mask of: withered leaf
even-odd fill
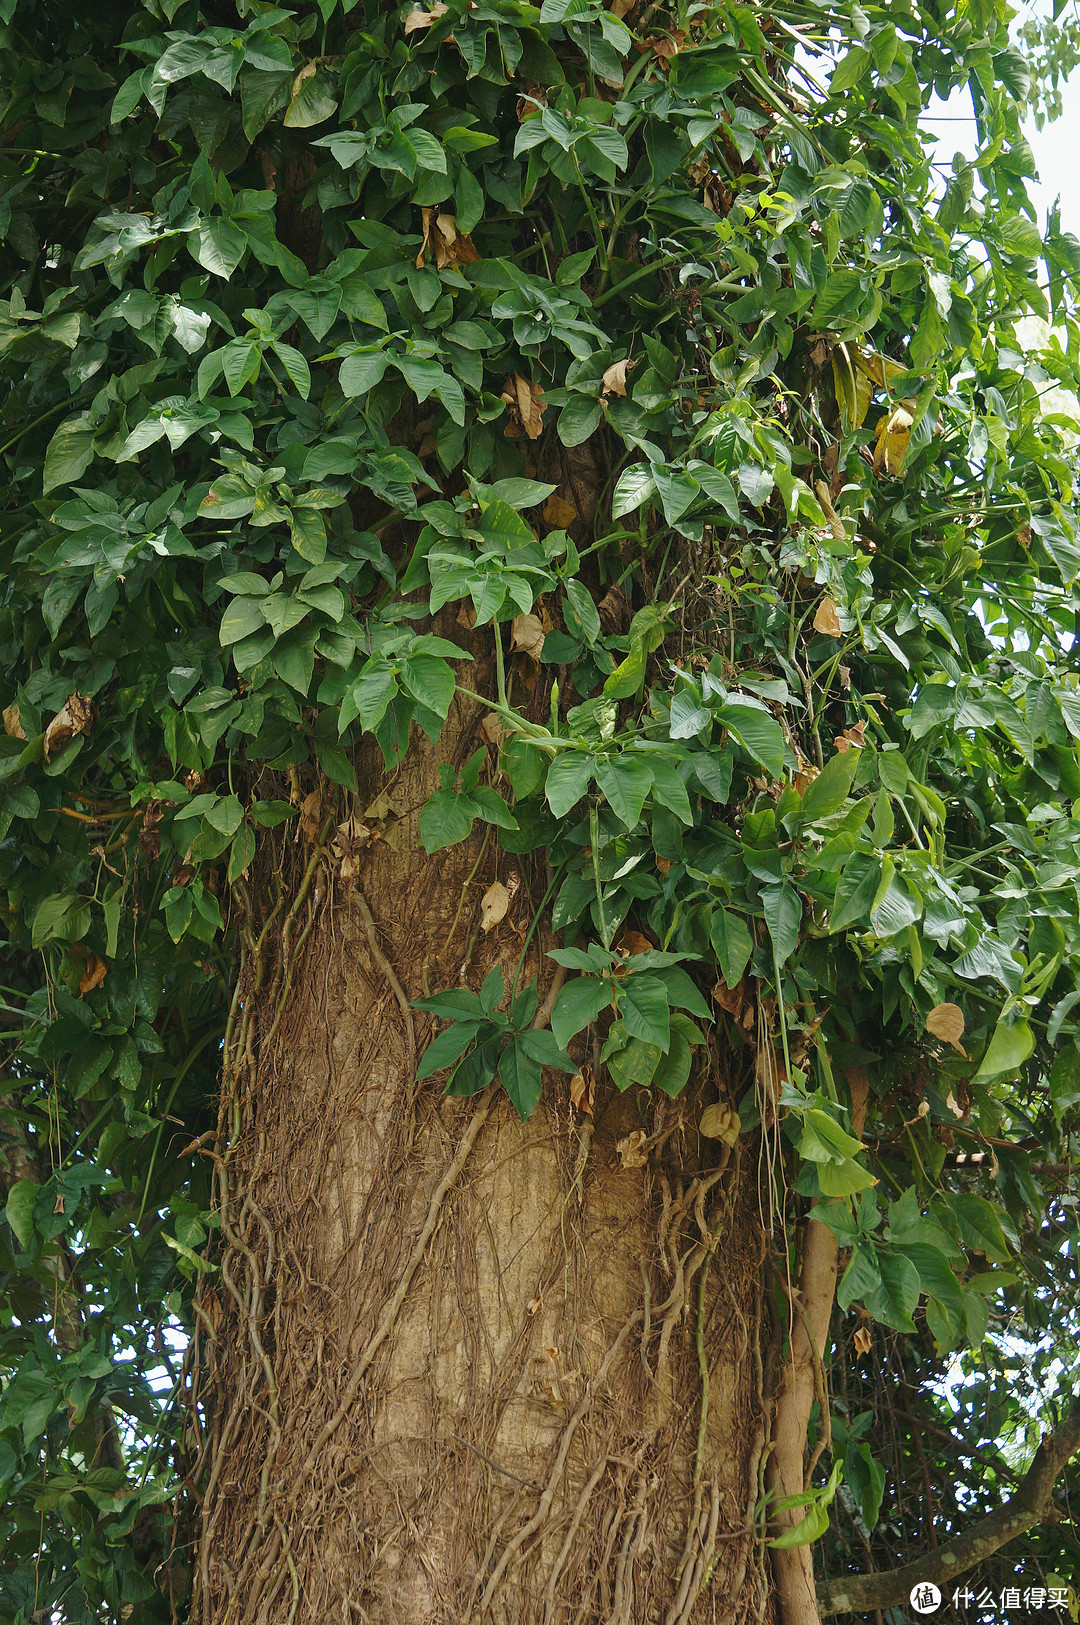
[[[97,711],[92,699],[73,692],[46,728],[44,738],[44,753],[46,760],[77,736],[87,733],[92,727],[96,719]]]
[[[870,1351],[872,1344],[872,1337],[868,1328],[858,1326],[853,1335],[853,1344],[857,1354],[862,1355]]]
[[[312,791],[304,798],[300,808],[299,828],[307,841],[312,842],[316,839],[320,824],[322,805],[321,793],[317,789]]]
[[[412,32],[429,28],[441,15],[445,14],[448,8],[441,0],[434,0],[429,11],[418,7],[411,10],[405,18],[404,31],[407,37]]]
[[[593,1116],[595,1081],[591,1066],[586,1063],[573,1076],[570,1083],[570,1094],[572,1105],[584,1114]]]
[[[496,880],[486,891],[481,901],[481,929],[486,933],[490,931],[504,919],[510,902],[510,895],[506,887],[500,882]]]
[[[959,1041],[965,1032],[965,1020],[962,1010],[955,1003],[945,1002],[934,1006],[927,1015],[925,1023],[926,1030],[942,1041],[951,1045],[966,1059],[966,1053]]]
[[[836,604],[830,595],[826,595],[819,605],[813,620],[813,626],[815,630],[838,638],[841,634],[841,626]]]
[[[506,403],[510,420],[505,431],[506,437],[515,437],[523,432],[531,439],[537,439],[542,431],[542,414],[546,407],[541,387],[532,383],[517,372],[508,381],[500,398]]]
[[[704,1111],[699,1122],[699,1131],[704,1137],[717,1139],[730,1146],[734,1145],[739,1137],[741,1126],[739,1116],[730,1105],[720,1102],[709,1105]]]
[[[108,968],[106,961],[95,954],[90,954],[88,959],[87,966],[80,979],[79,988],[80,996],[84,996],[100,985],[105,978]]]
[[[882,416],[877,425],[873,465],[874,471],[879,474],[883,469],[890,474],[898,474],[902,471],[909,445],[913,419],[911,408],[916,404],[913,400],[896,406]]]
[[[853,747],[860,749],[864,747],[866,721],[862,718],[859,722],[835,737],[834,744],[839,753],[844,753]]]
[[[20,710],[17,704],[4,708],[2,715],[5,734],[10,737],[25,740],[27,736],[21,724]]]
[[[628,370],[636,364],[635,360],[624,359],[610,365],[603,374],[602,399],[612,395],[626,397],[626,380]]]
[[[416,259],[416,268],[423,268],[430,254],[434,255],[437,269],[453,269],[476,262],[481,257],[469,235],[458,231],[455,216],[435,207],[422,207],[423,241]]]
[[[512,646],[517,649],[521,649],[535,660],[539,661],[542,657],[545,635],[540,619],[534,613],[516,615],[512,621]]]
[[[648,1161],[647,1136],[643,1130],[637,1129],[617,1142],[616,1149],[623,1169],[631,1169],[643,1166]]]
[[[481,724],[481,731],[486,742],[497,746],[501,744],[508,735],[508,731],[494,711],[486,714]]]
[[[553,529],[565,529],[579,517],[577,509],[570,502],[566,501],[556,493],[552,493],[544,503],[541,511],[545,523]]]

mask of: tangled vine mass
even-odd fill
[[[211,1619],[214,1546],[229,1548],[221,1478],[231,1439],[223,1314],[250,1325],[247,1372],[277,1458],[280,1372],[267,1337],[274,1245],[244,1162],[262,1058],[280,1054],[328,918],[351,917],[401,1043],[410,1111],[478,1095],[378,1320],[300,1452],[297,1480],[256,1486],[225,1587],[242,1618],[301,1592],[287,1531],[306,1474],[368,1379],[484,1119],[511,1102],[513,1130],[556,1102],[580,1130],[575,1190],[606,1109],[637,1114],[617,1145],[621,1169],[640,1169],[674,1131],[694,1136],[697,1176],[664,1199],[668,1283],[631,1313],[590,1380],[601,1384],[631,1332],[651,1381],[684,1321],[697,1401],[670,1620],[689,1621],[711,1581],[721,1500],[700,1469],[718,1391],[709,1373],[707,1291],[722,1231],[753,1181],[773,1264],[746,1253],[729,1278],[773,1302],[772,1394],[755,1341],[760,1419],[746,1529],[762,1580],[756,1617],[800,1621],[895,1604],[880,1574],[968,1539],[956,1562],[1010,1580],[1019,1561],[1052,1588],[1077,1565],[1064,1499],[1080,1422],[1065,1400],[1075,1382],[1080,1064],[1079,241],[1030,204],[1029,77],[1003,0],[751,5],[603,0],[290,0],[0,0],[0,897],[3,901],[0,1317],[0,1622]],[[429,970],[392,955],[364,876],[383,852],[449,887]],[[577,1423],[572,1409],[557,1453],[519,1481],[538,1507],[473,1576],[478,1621],[549,1512]],[[972,109],[971,151],[951,157],[926,111],[933,96]],[[578,1619],[622,1619],[619,1583],[582,1598]],[[413,1117],[394,1128],[405,1183]],[[512,1480],[476,1437],[458,1446]],[[511,954],[487,951],[517,919]]]

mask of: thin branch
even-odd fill
[[[918,1560],[888,1572],[845,1577],[823,1583],[817,1590],[818,1609],[822,1618],[839,1613],[863,1613],[890,1608],[906,1602],[914,1585],[932,1580],[948,1593],[960,1577],[1043,1519],[1050,1507],[1055,1482],[1073,1455],[1080,1451],[1080,1399],[1059,1427],[1043,1439],[1030,1468],[1009,1500],[965,1532]]]

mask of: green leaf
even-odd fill
[[[944,1197],[958,1223],[962,1240],[967,1247],[983,1253],[991,1263],[1008,1263],[1012,1256],[997,1214],[991,1203],[974,1193],[950,1193]]]
[[[229,280],[247,251],[247,240],[243,232],[231,222],[219,217],[205,219],[199,228],[188,236],[188,246],[195,259],[210,273]]]
[[[803,793],[801,811],[804,822],[812,822],[829,816],[841,807],[849,794],[862,753],[856,749],[850,749],[846,752],[834,755]]]
[[[657,488],[650,464],[635,464],[623,471],[617,482],[612,502],[612,519],[619,519],[639,508],[656,494]]]
[[[789,883],[785,882],[779,886],[766,886],[762,888],[761,902],[777,965],[782,967],[798,945],[800,928],[802,920],[802,904],[798,894]]]
[[[765,711],[741,705],[731,704],[718,707],[713,715],[730,732],[749,754],[759,762],[773,778],[779,778],[783,768],[784,754],[784,743],[782,730],[774,718]]]
[[[67,419],[54,433],[45,455],[42,487],[45,494],[60,485],[73,483],[81,477],[93,459],[94,432],[90,425],[89,415],[84,413]]]
[[[882,871],[881,862],[864,854],[854,853],[845,866],[838,881],[829,919],[830,930],[835,933],[866,918],[877,891]]]
[[[749,931],[741,916],[722,907],[716,907],[711,914],[709,927],[711,943],[719,964],[724,982],[731,990],[739,985],[752,953],[754,944]]]
[[[568,448],[576,447],[590,438],[599,426],[601,407],[599,400],[583,395],[574,395],[560,413],[557,428],[560,441]]]
[[[1027,1020],[1021,1019],[1008,1025],[1003,1016],[997,1023],[986,1050],[972,1079],[972,1083],[982,1083],[1003,1075],[1016,1073],[1031,1056],[1035,1046],[1035,1036]]]
[[[219,639],[223,647],[234,644],[264,627],[266,623],[262,607],[262,601],[258,598],[242,596],[234,598],[225,612],[219,628]]]
[[[416,654],[401,665],[401,681],[404,688],[423,706],[445,720],[455,693],[455,682],[453,672],[446,661],[429,654]]]
[[[842,1163],[858,1154],[863,1148],[861,1141],[849,1134],[824,1110],[814,1107],[807,1110],[803,1116],[799,1142],[799,1154],[806,1159],[818,1163]]]
[[[603,691],[606,696],[616,700],[632,697],[640,692],[645,681],[647,653],[643,641],[635,641],[627,657],[606,680]]]
[[[639,821],[644,803],[653,783],[653,772],[648,762],[625,753],[619,756],[596,758],[594,771],[595,783],[617,816],[627,829],[633,829]]]
[[[772,1548],[786,1550],[808,1545],[824,1536],[829,1530],[829,1515],[827,1507],[821,1501],[815,1501],[803,1518],[781,1535],[769,1538],[765,1543]]]
[[[612,987],[610,982],[591,976],[581,976],[567,982],[557,996],[550,1020],[551,1030],[560,1048],[564,1049],[571,1038],[594,1020],[604,1008],[610,1006],[612,998]]]
[[[560,818],[566,816],[586,792],[595,767],[595,759],[587,753],[567,751],[555,758],[549,767],[545,787],[545,797],[553,814]]]
[[[321,513],[315,509],[295,507],[290,512],[290,530],[292,546],[301,557],[313,565],[322,564],[326,554],[326,527]]]
[[[454,1022],[435,1037],[424,1052],[417,1067],[417,1080],[421,1081],[441,1070],[453,1065],[471,1044],[484,1023],[480,1019]]]
[[[446,788],[433,793],[419,813],[419,831],[426,851],[430,854],[467,838],[471,832],[475,814],[468,810],[469,800]]]
[[[34,1210],[41,1187],[32,1179],[22,1178],[15,1181],[9,1189],[5,1210],[5,1217],[23,1250],[28,1252],[34,1233]]]
[[[333,114],[337,106],[332,76],[323,68],[308,64],[297,76],[283,122],[287,128],[310,128],[324,121]]]
[[[620,1019],[627,1033],[646,1042],[658,1045],[662,1051],[667,1051],[670,1034],[670,1019],[667,988],[659,978],[635,972],[615,984],[618,991]]]
[[[541,1063],[527,1052],[523,1043],[509,1043],[504,1051],[499,1066],[499,1079],[523,1123],[530,1116],[539,1102],[541,1093]]]

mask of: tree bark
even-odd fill
[[[531,918],[528,859],[510,859],[482,836],[429,858],[419,849],[415,815],[436,783],[436,758],[465,760],[480,716],[455,710],[438,749],[413,750],[391,788],[398,840],[365,846],[354,883],[346,883],[330,849],[263,853],[261,920],[251,920],[230,1030],[217,1165],[223,1240],[219,1285],[204,1294],[201,1318],[214,1376],[202,1473],[202,1532],[194,1618],[204,1625],[326,1619],[386,1625],[497,1621],[505,1625],[671,1625],[774,1617],[754,1525],[766,1428],[759,1343],[763,1235],[754,1171],[695,1129],[714,1082],[659,1105],[600,1086],[593,1119],[571,1107],[565,1077],[546,1073],[544,1101],[523,1127],[497,1086],[468,1101],[441,1098],[437,1081],[415,1084],[415,1061],[432,1029],[407,1001],[462,982],[475,988],[497,960],[509,985]],[[496,874],[515,894],[508,916],[487,938],[478,934],[479,899]],[[527,953],[525,976],[551,983],[540,930]],[[357,812],[382,788],[382,767],[369,766]],[[648,1159],[618,1144],[640,1128]],[[274,897],[290,866],[302,875]]]

